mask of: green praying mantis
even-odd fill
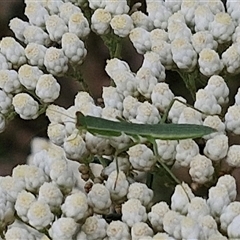
[[[79,129],[84,129],[94,135],[97,135],[105,137],[115,137],[119,136],[123,133],[131,137],[136,140],[136,144],[139,140],[139,137],[143,137],[153,145],[154,154],[158,157],[158,161],[162,167],[166,170],[176,183],[180,183],[180,181],[176,178],[168,167],[161,160],[158,154],[157,148],[156,139],[167,140],[175,140],[190,139],[199,138],[206,135],[216,132],[216,130],[207,126],[192,124],[168,124],[164,123],[158,124],[142,124],[132,123],[124,121],[118,122],[92,116],[85,116],[80,112],[76,112],[77,120],[76,127]],[[116,151],[116,156],[122,151]],[[119,171],[118,164],[117,165],[117,171]],[[115,183],[116,185],[117,178]],[[127,149],[121,150],[123,151]]]

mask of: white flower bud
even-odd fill
[[[84,13],[78,12],[71,14],[68,24],[69,32],[72,33],[76,34],[80,39],[84,39],[90,32],[90,29],[89,24],[87,20],[83,14]]]
[[[64,122],[62,120],[62,115],[66,113],[66,109],[57,105],[52,104],[48,105],[48,106],[46,110],[46,115],[51,123],[60,123]]]
[[[46,23],[46,28],[49,34],[50,39],[55,42],[60,43],[61,39],[62,39],[62,35],[67,32],[68,32],[68,28],[66,24],[65,23],[62,18],[61,18],[57,15],[51,15],[51,16],[47,18]]]
[[[129,187],[127,197],[129,199],[136,199],[140,200],[141,204],[145,206],[146,208],[149,205],[153,198],[153,191],[146,186],[146,184],[135,182],[136,183],[132,183]]]
[[[222,231],[227,232],[228,227],[232,222],[234,218],[240,215],[240,202],[234,201],[236,202],[232,202],[225,208],[224,208],[222,213],[220,217],[221,229]]]
[[[240,237],[240,229],[239,227],[240,215],[239,215],[235,217],[229,225],[227,229],[228,237],[231,239],[239,239]]]
[[[11,94],[9,94],[2,90],[0,90],[0,110],[1,114],[4,114],[8,112],[12,106],[12,98],[13,98]],[[1,116],[2,120],[0,121],[4,121],[3,118],[4,120],[3,116]]]
[[[63,201],[63,195],[59,188],[54,183],[50,182],[45,182],[39,189],[39,193],[38,200],[45,202],[48,204],[52,212],[53,212],[59,209]]]
[[[64,140],[67,134],[66,130],[64,125],[59,123],[50,123],[48,126],[47,130],[47,134],[51,142],[59,146],[61,146],[64,142]]]
[[[199,89],[196,94],[196,100],[194,104],[194,107],[198,109],[204,113],[207,114],[211,115],[216,114],[216,115],[221,113],[221,107],[218,103],[216,98],[215,97],[212,93],[212,91],[208,91],[207,89]]]
[[[122,103],[124,98],[122,94],[119,92],[118,92],[117,88],[111,86],[107,87],[105,87],[103,86],[102,98],[103,98],[105,108],[106,107],[110,107],[118,109],[118,110],[122,111],[123,107],[123,103]]]
[[[163,29],[153,29],[150,33],[150,38],[151,42],[156,44],[156,42],[161,41],[169,42],[168,33]]]
[[[168,19],[171,15],[171,13],[164,4],[163,5],[161,1],[147,1],[147,9],[146,9],[148,13],[149,18],[153,21],[153,24],[155,28],[166,29],[166,27],[167,29]]]
[[[23,33],[25,41],[24,39],[24,42],[25,44],[34,43],[46,46],[49,46],[51,42],[51,41],[48,34],[41,28],[40,27],[29,25],[31,26],[26,26]]]
[[[73,220],[75,219],[62,217],[57,219],[56,219],[49,230],[49,235],[50,235],[52,239],[72,239],[75,235],[77,233],[78,227],[77,223]]]
[[[70,192],[75,185],[76,181],[76,179],[73,173],[73,169],[70,166],[67,161],[62,159],[58,157],[58,158],[53,161],[52,162],[49,167],[49,175],[52,181],[64,192]]]
[[[145,29],[140,27],[136,27],[130,32],[129,37],[132,43],[136,50],[139,54],[143,54],[151,50],[151,46],[150,33],[146,30]]]
[[[240,145],[231,145],[228,150],[227,156],[226,158],[226,162],[227,162],[229,166],[234,167],[239,167],[240,165]]]
[[[22,20],[17,17],[16,17],[12,19],[11,18],[9,25],[10,28],[13,32],[16,38],[21,41],[24,42],[25,38],[23,34],[25,28],[30,25],[29,22],[26,22]]]
[[[48,179],[48,177],[46,175],[43,171],[43,170],[35,166],[23,165],[22,165],[25,169],[24,179],[23,180],[25,185],[25,189],[32,192],[37,192],[41,185],[43,185]],[[21,165],[20,165],[15,168],[20,167],[21,167]]]
[[[170,140],[163,140],[157,139],[156,142],[157,146],[157,150],[160,157],[162,161],[168,165],[174,164],[173,163],[175,159],[176,153],[176,147],[178,143],[178,141]]]
[[[67,196],[64,203],[62,204],[61,209],[64,216],[74,219],[76,222],[85,218],[88,214],[88,205],[87,198],[85,194],[79,191],[77,192]]]
[[[131,239],[134,240],[147,239],[148,236],[152,237],[153,235],[153,230],[149,227],[147,223],[141,222],[138,222],[134,223],[134,224],[131,229]]]
[[[140,106],[140,102],[138,102],[138,99],[133,97],[129,95],[130,96],[125,97],[123,101],[123,114],[124,118],[131,121],[131,120],[136,118],[137,114],[137,111],[139,104]]]
[[[215,186],[220,186],[222,185],[226,187],[227,188],[230,200],[233,201],[236,199],[237,193],[236,181],[234,177],[230,175],[224,175],[219,178],[218,177],[217,185]]]
[[[73,13],[77,13],[81,12],[81,8],[77,6],[70,2],[66,2],[62,4],[61,4],[59,8],[59,14],[60,18],[64,20],[65,24],[69,24],[68,23],[70,17]]]
[[[160,81],[164,81],[166,76],[165,71],[165,69],[160,60],[160,58],[158,54],[151,51],[144,54],[144,59],[142,65],[142,67],[146,67],[150,69],[151,69],[153,75]]]
[[[19,93],[14,96],[13,99],[12,103],[16,112],[20,115],[21,118],[27,120],[31,119],[35,119],[38,117],[39,113],[38,114],[39,106],[38,102],[34,100],[31,96],[26,93]]]
[[[59,10],[60,6],[64,3],[63,2],[62,0],[54,1],[56,0],[46,0],[48,1],[42,0],[46,2],[44,3],[47,10],[49,11],[51,15],[56,14],[60,13],[59,12]]]
[[[191,39],[193,47],[197,53],[199,53],[204,49],[209,48],[207,49],[212,49],[216,51],[217,49],[218,44],[217,41],[215,41],[212,35],[209,31],[200,31],[193,34]]]
[[[98,184],[94,184],[91,190],[88,195],[88,204],[92,207],[94,212],[100,214],[105,214],[109,212],[109,209],[112,203],[110,196],[110,192],[109,191],[104,185],[97,183]]]
[[[227,13],[223,12],[219,12],[214,16],[214,20],[213,21],[209,23],[209,29],[213,36],[220,44],[225,43],[231,40],[232,35],[235,29],[235,26],[230,15]]]
[[[182,215],[186,215],[187,213],[189,201],[190,199],[182,185],[177,185],[173,194],[171,197],[171,209],[174,211],[181,213]]]
[[[240,39],[240,26],[237,26],[235,29],[234,33],[232,35],[232,41],[233,43],[237,43],[237,45]]]
[[[16,206],[14,206],[17,212],[17,215],[23,220],[21,221],[27,222],[28,220],[27,213],[32,203],[34,203],[36,201],[35,196],[31,193],[24,190],[23,190],[18,194],[17,199],[15,205]]]
[[[122,93],[125,97],[129,95],[133,96],[134,97],[138,96],[139,94],[137,90],[137,86],[136,79],[133,73],[126,71],[118,70],[114,72],[112,78],[114,82],[116,85],[117,90]]]
[[[3,69],[1,70],[0,71],[0,88],[7,93],[16,93],[20,91],[21,90],[21,86],[17,72],[15,70],[11,70]]]
[[[160,61],[167,70],[172,69],[174,65],[172,53],[171,48],[171,44],[167,42],[164,40],[154,40],[156,41],[151,40],[152,42],[151,50],[159,55]]]
[[[35,238],[35,236],[30,232],[26,229],[22,227],[13,226],[12,225],[10,229],[9,227],[5,234],[5,239],[8,240],[17,239],[34,240]]]
[[[211,75],[217,74],[221,72],[223,68],[223,64],[217,52],[212,49],[206,48],[205,48],[199,53],[199,57],[198,62],[200,71],[203,75],[208,76],[213,76]]]
[[[46,227],[53,221],[54,217],[54,216],[51,212],[49,205],[44,202],[37,200],[39,201],[35,201],[31,204],[29,209],[27,213],[27,217],[30,225],[38,230],[44,229]]]
[[[110,77],[113,78],[116,71],[121,70],[123,72],[128,71],[126,72],[131,72],[130,68],[127,62],[121,60],[117,58],[112,58],[114,59],[110,59],[106,61],[106,63],[105,70]]]
[[[181,227],[180,222],[183,218],[183,216],[177,212],[170,210],[164,215],[163,220],[163,228],[168,234],[173,236],[173,237],[178,239],[182,239],[181,232]]]
[[[134,169],[141,171],[149,171],[155,163],[156,161],[156,159],[151,149],[146,146],[147,145],[142,144],[138,144],[134,146],[129,148],[129,149],[127,152],[129,156],[129,160],[132,165]]]
[[[204,89],[210,92],[214,95],[217,100],[218,104],[223,105],[228,103],[229,99],[229,89],[226,83],[222,77],[217,75],[214,75],[210,77],[206,86]]]
[[[98,34],[101,35],[107,34],[110,30],[110,24],[111,18],[112,18],[110,13],[104,9],[103,9],[100,8],[95,10],[91,17],[91,27],[92,31],[93,31]]]
[[[179,69],[191,72],[192,71],[193,71],[196,66],[197,62],[197,54],[189,40],[184,37],[178,37],[180,38],[175,38],[171,43],[171,47],[173,60],[176,64]]]
[[[137,113],[136,118],[131,120],[131,122],[146,124],[155,124],[159,123],[160,119],[161,118],[157,108],[153,105],[151,104],[147,101],[144,102],[139,104],[138,108],[137,109]]]
[[[218,134],[220,135],[217,135],[211,139],[209,139],[206,143],[204,150],[204,154],[213,161],[217,162],[226,157],[228,150],[229,145],[228,144],[228,138],[227,136],[223,134]]]
[[[128,192],[129,184],[126,177],[125,173],[123,171],[119,171],[119,173],[115,170],[111,172],[105,184],[106,188],[109,190],[111,197],[112,200],[115,201],[120,201],[125,198]]]
[[[224,208],[228,206],[230,204],[231,200],[230,200],[227,188],[223,185],[218,185],[215,187],[211,187],[209,190],[209,191],[207,202],[208,206],[209,205],[210,209],[211,217],[212,215],[215,219],[219,220],[221,214]]]
[[[165,6],[173,13],[178,12],[180,10],[181,6],[181,0],[171,1],[173,0],[165,0]]]
[[[82,226],[81,230],[86,234],[86,240],[89,239],[96,240],[105,238],[107,234],[107,227],[108,225],[104,219],[100,217],[94,216],[90,216],[92,217],[88,217],[85,222]],[[81,237],[80,238],[76,238],[80,240],[84,238]]]
[[[18,71],[19,80],[23,86],[30,90],[34,90],[37,84],[39,77],[44,74],[43,73],[38,67],[27,65],[29,64],[25,64],[21,66]]]
[[[58,98],[60,94],[60,86],[56,79],[50,74],[45,74],[41,76],[40,77],[36,86],[36,94],[43,102],[47,103],[52,102]]]
[[[221,0],[217,0],[211,1],[213,0],[208,0],[206,1],[208,5],[208,6],[214,15],[215,15],[220,12],[225,12],[225,8],[223,2]]]
[[[126,240],[130,239],[130,234],[128,226],[124,222],[118,221],[113,221],[108,225],[107,230],[107,235],[109,239],[110,240]]]
[[[219,134],[225,134],[225,125],[219,117],[220,116],[215,115],[213,116],[207,116],[204,121],[203,124],[204,126],[208,126],[213,128],[217,130],[217,132],[204,136],[203,138],[207,140]]]
[[[1,53],[0,54],[0,69],[4,70],[5,68],[5,70],[9,69],[9,71],[12,67],[12,64],[11,63],[7,61],[6,57]]]
[[[113,1],[104,1],[105,3],[105,7],[104,9],[109,12],[113,15],[117,15],[124,14],[128,13],[130,8],[127,4],[127,1],[125,0],[117,0]]]
[[[145,67],[141,67],[138,71],[136,75],[137,85],[138,83],[138,90],[145,98],[150,99],[151,94],[154,87],[157,83],[158,81],[156,77],[154,75],[153,77],[152,70],[149,68]]]
[[[201,218],[210,214],[210,210],[208,205],[205,199],[204,199],[200,197],[193,197],[188,205],[187,210],[188,211],[187,216],[191,217],[193,219],[197,220],[197,221],[201,219]]]
[[[197,124],[202,125],[202,114],[194,109],[190,107],[185,107],[182,111],[179,117],[178,122],[180,124]]]
[[[217,224],[213,217],[210,215],[206,215],[208,216],[205,216],[199,219],[199,224],[201,228],[201,233],[202,239],[209,239],[211,235],[213,235],[217,233],[218,231]]]
[[[181,227],[181,233],[182,239],[199,239],[199,238],[201,234],[201,229],[198,224],[198,222],[194,219],[188,216],[184,217],[183,217],[180,223]]]
[[[185,18],[184,14],[180,11],[178,11],[174,12],[169,18],[168,21],[168,25],[174,22],[181,22],[186,24]],[[177,5],[176,2],[177,1],[173,2],[171,0],[167,0],[168,1],[169,1],[176,6]],[[183,1],[179,0],[181,1],[178,0],[178,4],[180,4],[179,8],[180,7],[181,9],[181,2]],[[165,0],[165,5],[166,3],[166,2]]]
[[[33,43],[29,43],[26,47],[25,49],[25,53],[29,63],[32,65],[39,66],[37,67],[42,68],[44,65],[44,58],[47,48],[44,46],[40,44]]]
[[[114,121],[119,121],[118,118],[121,118],[122,115],[120,110],[119,110],[115,108],[110,107],[106,106],[108,107],[104,107],[102,110],[101,118],[102,116],[102,118]]]
[[[236,26],[238,26],[240,22],[240,17],[239,19],[238,12],[240,11],[239,4],[238,6],[237,2],[233,1],[227,1],[226,4],[228,14],[230,15]]]
[[[106,1],[102,0],[89,0],[89,6],[90,8],[95,10],[96,9],[101,9],[105,7],[106,5]]]
[[[240,134],[240,124],[239,120],[240,116],[240,105],[234,105],[229,107],[226,114],[225,115],[225,123],[226,129],[234,133],[235,134]]]
[[[233,74],[238,74],[240,71],[240,58],[238,50],[238,44],[234,43],[236,44],[233,44],[225,50],[222,54],[222,60],[225,67],[228,73]]]
[[[183,111],[183,109],[187,107],[184,103],[188,102],[182,97],[174,97],[173,99],[174,101],[173,105],[172,105],[170,110],[168,114],[168,118],[173,122],[171,123],[178,123],[179,118],[181,114]],[[175,101],[174,99],[176,99]],[[181,101],[178,101],[179,100]]]
[[[203,184],[210,181],[212,179],[214,171],[214,169],[212,165],[212,161],[206,157],[202,155],[199,154],[194,157],[190,163],[190,166],[189,173],[193,181],[200,184]]]
[[[157,233],[158,234],[154,235],[152,239],[155,240],[175,240],[175,238],[171,237],[169,234],[165,233],[159,233],[161,232]]]
[[[62,48],[64,53],[67,57],[71,63],[76,64],[81,64],[83,61],[87,53],[87,51],[85,48],[84,44],[75,34],[71,33],[65,33],[62,37]]]
[[[135,29],[137,27],[143,28],[147,30],[148,30],[148,31],[153,29],[153,23],[149,16],[144,13],[140,11],[136,11],[131,14],[131,18],[132,18]]]
[[[66,56],[64,54],[63,49],[58,49],[54,47],[51,47],[46,50],[46,51],[44,59],[44,64],[47,69],[47,71],[53,75],[60,76],[67,72],[68,68],[68,60]]]
[[[169,84],[163,83],[157,83],[154,88],[151,95],[152,104],[157,107],[159,111],[163,112],[166,110],[173,99],[174,97],[174,95],[170,89],[168,85]]]
[[[134,27],[133,22],[130,16],[126,14],[121,14],[123,15],[116,15],[111,19],[110,24],[113,30],[116,35],[123,38],[124,37],[128,36],[131,31]]]
[[[183,167],[189,167],[191,162],[193,158],[194,157],[199,154],[199,148],[195,141],[191,139],[187,139],[185,140],[180,140],[177,145],[176,148],[176,154],[175,158],[176,160],[176,164]]]
[[[163,218],[165,214],[169,211],[170,211],[169,207],[166,202],[160,202],[158,203],[157,203],[151,207],[151,211],[148,214],[148,218],[150,222],[153,229],[154,230],[159,232],[163,231]]]
[[[26,63],[26,59],[24,51],[24,48],[12,37],[5,37],[1,39],[0,43],[0,47],[1,53],[5,56],[8,61],[12,63],[14,68],[17,68],[25,63]]]
[[[195,22],[195,10],[199,5],[199,1],[197,0],[191,0],[193,1],[186,0],[182,0],[181,6],[181,10],[180,11],[184,14],[185,18],[187,24],[191,26],[194,26]]]
[[[146,222],[147,218],[146,208],[141,204],[140,200],[136,199],[132,198],[134,199],[130,199],[123,204],[122,207],[122,221],[126,223],[129,227],[132,227],[135,223],[142,222]]]
[[[195,32],[197,32],[207,30],[209,30],[209,26],[210,22],[212,22],[214,18],[214,16],[213,14],[207,5],[201,5],[199,4],[195,10],[195,17],[194,15],[195,21],[195,28],[194,26]]]
[[[168,28],[168,37],[171,42],[172,42],[176,39],[181,39],[184,35],[184,39],[187,41],[185,42],[190,42],[192,35],[191,31],[186,24],[184,20],[184,22],[180,21],[169,21]]]
[[[93,99],[89,94],[88,92],[83,91],[79,91],[75,97],[74,101],[74,105],[78,108],[82,108],[80,107],[86,104],[89,103],[90,103],[94,104],[94,100]]]
[[[64,140],[64,144],[63,145],[64,151],[65,151],[68,158],[76,160],[80,160],[84,155],[85,154],[87,153],[86,144],[83,139],[79,134],[78,130],[75,130],[71,135]]]

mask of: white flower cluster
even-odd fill
[[[7,240],[22,238],[23,239],[91,239],[95,240],[106,239],[128,239],[228,239],[224,236],[237,240],[240,236],[239,226],[240,210],[240,204],[236,199],[237,193],[235,179],[230,175],[225,175],[219,178],[216,185],[209,189],[209,197],[205,199],[194,195],[188,185],[184,183],[177,185],[171,199],[170,205],[162,201],[153,203],[153,191],[143,183],[128,180],[124,172],[120,171],[118,176],[114,170],[103,183],[93,183],[90,189],[86,189],[87,182],[82,180],[78,169],[81,164],[67,159],[63,150],[50,143],[39,139],[35,139],[32,146],[33,151],[29,158],[28,165],[19,165],[13,169],[12,176],[0,177],[1,229],[7,229],[0,234]],[[115,208],[116,204],[122,204],[120,215]],[[93,164],[91,168],[95,172],[94,168],[100,164]],[[114,219],[114,215],[118,216],[118,220]]]
[[[80,8],[70,2],[57,1],[55,4],[52,0],[47,3],[36,1],[25,1],[26,6],[24,13],[30,22],[24,21],[16,17],[11,20],[9,25],[19,42],[12,37],[5,37],[0,40],[0,57],[1,61],[0,68],[1,81],[0,85],[1,91],[0,113],[1,117],[0,131],[4,130],[9,115],[14,111],[24,119],[34,119],[38,116],[41,109],[58,98],[60,94],[60,86],[55,77],[64,75],[68,70],[70,64],[74,66],[81,64],[85,57],[87,52],[85,48],[84,40],[89,33],[90,29],[88,22],[82,13]]]
[[[148,188],[146,184],[147,174],[162,166],[171,176],[171,167],[187,170],[192,188],[196,189],[214,184],[221,171],[220,166],[225,165],[231,170],[240,167],[240,145],[231,142],[230,134],[240,135],[240,87],[236,93],[234,105],[228,107],[230,89],[226,82],[225,74],[238,74],[240,70],[240,35],[238,5],[232,1],[227,1],[226,10],[221,0],[209,1],[158,1],[146,0],[146,14],[138,10],[139,4],[134,5],[131,10],[126,0],[49,1],[37,1],[25,0],[25,14],[30,21],[26,22],[16,18],[11,20],[10,27],[21,44],[11,37],[5,37],[0,42],[0,131],[4,130],[7,114],[14,111],[24,119],[36,119],[43,107],[50,122],[47,133],[51,142],[36,151],[29,157],[29,164],[16,166],[11,176],[0,178],[0,200],[2,207],[0,226],[6,239],[107,239],[111,240],[120,239],[215,239],[240,238],[240,207],[236,199],[237,193],[235,179],[230,174],[218,178],[216,186],[210,187],[206,199],[194,195],[186,184],[177,185],[169,206],[166,202],[153,202],[154,189]],[[129,38],[137,52],[143,56],[142,66],[134,74],[127,62],[115,57],[108,60],[104,68],[115,86],[103,87],[102,99],[103,107],[98,106],[90,95],[84,91],[77,92],[73,105],[67,109],[53,104],[60,94],[60,86],[57,81],[57,77],[62,76],[83,62],[86,55],[85,42],[91,30],[100,36],[111,36],[116,35],[120,38]],[[144,124],[161,124],[161,119],[177,124],[195,124],[213,127],[217,131],[194,141],[189,129],[189,139],[177,141],[178,131],[174,141],[157,139],[154,146],[151,132],[148,139],[141,137],[141,127],[133,137],[119,131],[119,136],[102,137],[100,129],[95,129],[97,136],[78,126],[80,114],[116,121],[123,119],[131,123]],[[197,78],[205,81],[205,86],[194,93],[194,108],[189,106],[183,96],[176,96],[165,81],[168,70],[178,71],[183,78],[187,86],[196,86]],[[77,171],[78,167],[87,162],[88,169]],[[97,159],[104,165],[88,163]],[[124,150],[123,154],[118,157],[113,154]],[[118,221],[113,219],[114,215],[121,216]],[[19,220],[14,219],[16,213]]]

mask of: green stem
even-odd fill
[[[168,174],[177,184],[181,184],[181,182],[172,172],[167,166],[161,159],[161,158],[158,153],[157,146],[155,139],[151,139],[151,141],[149,138],[149,140],[153,145],[153,149],[154,153],[157,158],[159,163],[161,166]]]
[[[196,88],[196,83],[199,78],[199,72],[197,68],[192,72],[185,72],[178,70],[176,70],[184,82],[191,95],[193,100],[195,100]]]

